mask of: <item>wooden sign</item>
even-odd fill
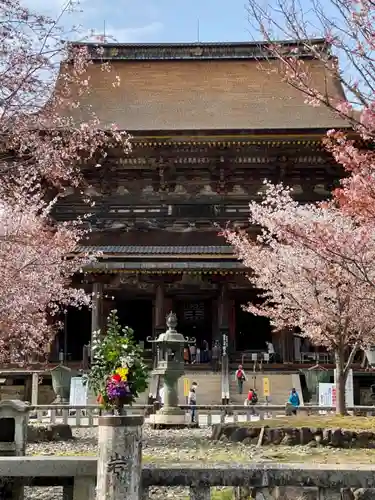
[[[263,396],[265,397],[269,397],[270,395],[270,387],[269,378],[263,378]]]
[[[188,397],[190,388],[190,383],[189,379],[185,378],[184,379],[184,385],[183,383],[184,391],[184,397]]]

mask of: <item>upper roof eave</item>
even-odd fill
[[[76,46],[100,46],[105,45],[118,47],[122,46],[129,47],[160,47],[164,48],[173,47],[191,47],[193,48],[199,46],[207,47],[214,46],[212,47],[232,46],[236,47],[243,46],[250,46],[269,45],[269,42],[265,41],[248,41],[226,42],[148,42],[143,42],[139,43],[135,42],[87,42],[71,41],[69,45]],[[327,41],[323,38],[308,39],[309,44],[319,45],[317,44],[329,45]],[[297,41],[292,39],[286,39],[284,40],[278,40],[277,43],[283,45],[290,45],[294,46],[297,45]],[[302,44],[303,40],[299,42]]]
[[[173,139],[188,140],[201,138],[218,139],[226,138],[261,139],[278,139],[301,138],[301,135],[306,138],[310,138],[314,140],[321,138],[328,132],[329,128],[286,128],[282,129],[206,129],[196,130],[192,129],[168,130],[126,130],[133,137],[135,141],[149,139],[162,139],[167,140]],[[352,127],[349,125],[346,127],[340,127],[340,129],[356,135]]]
[[[221,42],[165,43],[129,43],[107,42],[73,42],[68,45],[72,47],[87,47],[90,57],[94,61],[112,60],[137,61],[147,60],[151,61],[196,60],[207,60],[218,59],[222,60],[245,59],[256,59],[273,58],[267,41]],[[310,49],[311,45],[318,46],[329,55],[330,45],[325,39],[317,38],[306,41],[300,40],[279,40],[277,44],[290,49],[300,48],[298,58],[316,58]]]

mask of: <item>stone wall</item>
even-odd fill
[[[212,439],[217,440],[235,442],[240,442],[251,445],[257,444],[266,445],[279,445],[286,446],[307,445],[312,447],[323,446],[327,446],[339,448],[375,448],[375,432],[363,431],[355,432],[339,428],[327,429],[312,427],[304,427],[300,428],[288,427],[283,427],[275,428],[246,426],[239,424],[216,424],[212,426]]]
[[[190,496],[192,500],[206,499],[210,498],[210,487],[221,486],[233,486],[235,490],[235,498],[240,500],[244,499],[257,498],[285,500],[373,500],[375,496],[375,468],[370,466],[358,467],[354,470],[338,465],[319,465],[319,467],[308,465],[268,464],[251,464],[246,466],[238,465],[231,467],[226,466],[204,467],[193,466],[189,468],[180,466],[172,467],[168,466],[155,468],[151,466],[145,467],[142,472],[142,481],[144,489],[144,499],[148,499],[148,490],[152,487],[159,486],[167,486],[172,487],[181,486],[190,487]]]

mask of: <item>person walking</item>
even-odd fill
[[[243,393],[243,385],[245,380],[246,382],[246,376],[242,365],[239,365],[237,370],[235,376],[237,383],[238,389],[238,393],[241,394]]]
[[[295,388],[292,388],[292,390],[289,396],[288,403],[288,404],[291,408],[291,413],[294,415],[296,415],[299,407],[300,405],[300,399],[298,394]]]
[[[202,345],[203,348],[201,353],[202,359],[202,363],[208,363],[209,361],[209,345],[207,341],[205,340],[203,340]]]
[[[195,344],[191,344],[189,348],[190,350],[190,360],[191,364],[194,364],[196,361],[196,346]]]
[[[188,397],[188,405],[190,406],[191,416],[191,423],[193,424],[197,424],[196,405],[197,404],[196,391],[198,384],[194,381],[191,385]]]
[[[184,362],[185,364],[189,364],[190,360],[190,354],[189,347],[185,346],[184,349]]]
[[[201,363],[201,350],[199,346],[197,346],[196,349],[196,363],[199,364]]]
[[[219,370],[219,362],[220,352],[220,348],[217,342],[216,341],[212,348],[212,353],[211,358],[212,364],[212,368],[214,372],[218,372]]]

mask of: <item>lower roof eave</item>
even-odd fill
[[[206,262],[188,262],[184,261],[170,262],[112,262],[103,262],[98,261],[89,265],[84,268],[84,272],[88,273],[93,272],[111,273],[114,272],[141,272],[145,273],[160,272],[184,272],[188,271],[205,272],[242,272],[246,271],[245,265],[238,261],[230,262],[226,261]]]

